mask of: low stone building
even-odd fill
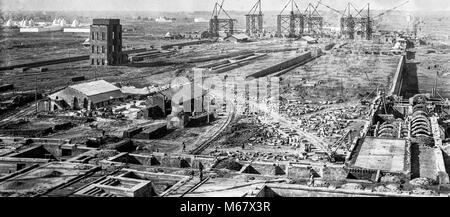
[[[64,109],[69,109],[78,110],[83,109],[90,110],[107,105],[114,101],[123,99],[123,95],[120,89],[114,85],[110,83],[103,80],[89,82],[73,85],[66,88],[49,96],[52,102],[51,110]]]

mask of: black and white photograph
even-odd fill
[[[29,197],[77,198],[83,200],[123,197],[155,198],[176,198],[182,202],[165,202],[181,213],[207,215],[222,212],[271,212],[278,209],[268,198],[364,197],[413,198],[423,197],[450,198],[450,1],[446,0],[0,0],[0,197]],[[228,203],[200,203],[195,198],[230,198]],[[231,202],[231,198],[239,198],[240,202]]]

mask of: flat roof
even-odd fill
[[[97,80],[99,81],[95,81],[84,83],[78,84],[70,86],[69,87],[78,91],[82,93],[87,96],[92,96],[104,93],[115,91],[120,91],[120,88],[104,80]]]
[[[93,25],[116,25],[120,24],[120,19],[93,19]]]
[[[361,168],[386,171],[395,172],[403,172],[405,169],[406,141],[401,139],[385,139],[370,137],[366,137],[357,156],[354,166]]]

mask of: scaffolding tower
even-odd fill
[[[321,1],[318,1],[316,5],[315,6],[311,3],[308,4],[304,13],[305,17],[306,26],[307,28],[305,29],[308,34],[311,35],[321,36],[323,32],[323,18],[319,13],[317,9]]]
[[[286,36],[291,38],[300,37],[303,35],[304,29],[304,25],[305,17],[301,12],[295,0],[290,0],[285,6],[278,16],[277,17],[277,34],[276,32],[277,37],[281,37]],[[282,14],[289,5],[291,6],[291,10],[289,14]]]
[[[250,36],[254,36],[263,33],[263,16],[261,4],[261,0],[258,0],[246,16],[246,33]]]
[[[410,1],[408,0],[401,4],[376,16],[372,17],[370,9],[370,4],[369,4],[361,9],[357,9],[353,4],[349,3],[343,12],[342,12],[322,3],[319,1],[318,3],[342,15],[340,19],[340,30],[341,36],[350,39],[354,39],[356,34],[357,35],[364,39],[368,40],[372,40],[373,28],[375,19],[380,17],[408,3]]]
[[[230,17],[228,13],[224,10],[223,5],[224,1],[220,4],[217,1],[215,4],[209,24],[209,29],[210,37],[219,37],[219,31],[223,31],[222,30],[226,32],[227,36],[233,35],[234,33],[234,23],[238,21],[237,20]],[[219,18],[221,12],[222,12],[228,17],[226,18]]]
[[[370,16],[370,4],[367,4],[367,6],[361,9],[357,9],[352,3],[348,3],[347,7],[346,7],[340,20],[341,34],[344,37],[350,39],[355,39],[355,36],[359,36],[363,39],[370,40],[372,39],[373,27],[373,21]]]

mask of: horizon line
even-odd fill
[[[207,10],[191,11],[165,11],[143,10],[94,10],[96,9],[90,10],[56,10],[34,9],[20,9],[16,10],[0,9],[0,12],[54,12],[66,12],[70,11],[75,12],[149,12],[168,13],[191,12],[189,13],[196,12],[205,12],[210,13],[212,12]],[[449,12],[450,10],[450,9],[427,10],[426,10],[415,9],[413,10],[401,10],[389,11],[392,12]],[[248,11],[240,10],[229,10],[227,11],[234,12],[243,12],[248,13]],[[383,9],[371,9],[371,11],[386,11]],[[271,12],[280,12],[277,10],[266,10],[264,11]],[[317,10],[320,11],[334,12],[333,10]]]

